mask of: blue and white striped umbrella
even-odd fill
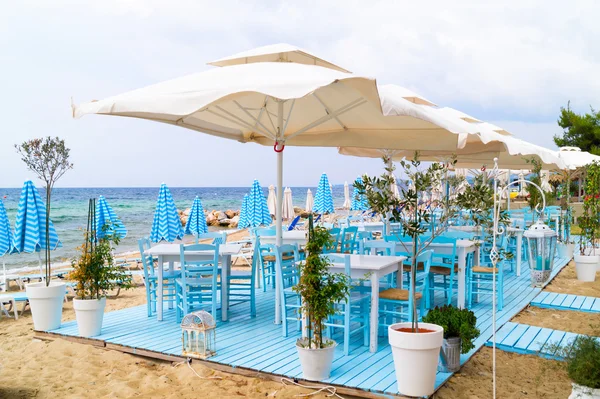
[[[38,252],[46,248],[46,205],[42,200],[37,190],[31,181],[25,181],[20,197],[15,225],[13,240],[13,245],[14,251],[30,253]],[[52,221],[49,222],[49,233],[50,249],[53,250],[62,246],[54,227]]]
[[[313,211],[320,214],[327,213],[334,213],[333,199],[330,185],[326,174],[324,172],[321,176],[315,197]]]
[[[369,209],[369,205],[365,194],[359,194],[358,190],[354,187],[352,196],[352,200],[350,209],[353,210],[360,211],[364,211]],[[361,179],[360,177],[356,179],[356,182],[362,182],[362,177]]]
[[[248,210],[248,194],[244,194],[243,200],[241,208],[239,217],[238,228],[242,228],[241,229],[249,227]]]
[[[107,202],[103,196],[99,196],[96,208],[96,224],[95,229],[97,238],[101,239],[107,235],[115,236],[121,239],[125,238],[127,234],[127,229]],[[103,226],[109,226],[106,228]]]
[[[257,227],[263,225],[270,225],[272,222],[272,218],[268,208],[267,202],[262,189],[258,180],[254,180],[252,187],[248,196],[247,207],[247,216],[248,225],[252,227]]]
[[[204,212],[202,204],[200,199],[197,195],[193,202],[186,224],[184,232],[187,236],[191,234],[197,236],[208,232],[208,229]]]
[[[13,245],[13,240],[12,233],[9,220],[3,203],[0,198],[0,256],[3,256],[11,252]]]
[[[163,183],[160,188],[150,236],[151,241],[156,243],[163,240],[171,242],[182,238],[184,234],[180,219],[177,210],[170,192],[167,186]]]

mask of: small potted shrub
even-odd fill
[[[588,336],[580,336],[575,339],[571,345],[556,348],[556,355],[564,360],[563,364],[572,382],[572,392],[568,399],[596,399],[600,398],[600,341],[598,337]]]
[[[346,299],[350,290],[350,280],[345,274],[333,274],[328,271],[331,263],[327,257],[322,256],[323,247],[332,245],[332,239],[330,234],[324,227],[313,227],[313,217],[309,214],[309,238],[306,247],[307,258],[300,266],[300,281],[293,289],[302,297],[303,306],[301,310],[305,315],[307,323],[307,337],[298,339],[296,345],[299,356],[304,378],[308,380],[319,381],[329,378],[336,345],[335,341],[323,337],[324,327],[323,323],[330,316],[336,313],[335,304]]]
[[[600,228],[600,221],[597,216],[600,211],[600,163],[594,162],[586,167],[586,177],[585,194],[583,206],[583,213],[579,220],[579,225],[582,231],[580,238],[580,251],[574,257],[576,268],[577,280],[585,282],[594,282],[600,258],[597,254],[596,245]]]
[[[76,282],[73,304],[80,336],[85,337],[97,336],[101,332],[107,292],[118,287],[126,289],[133,287],[131,277],[120,267],[114,265],[113,258],[113,243],[118,245],[119,237],[108,234],[98,240],[95,233],[95,201],[90,199],[90,208],[88,218],[88,227],[84,234],[85,242],[80,248],[80,256],[72,261],[73,270],[69,275],[70,279]],[[109,231],[109,226],[103,226],[105,231]]]
[[[448,305],[433,308],[423,319],[423,322],[438,325],[444,328],[444,341],[442,347],[441,370],[445,372],[457,372],[460,368],[460,353],[465,354],[474,348],[473,341],[479,336],[480,332],[476,326],[476,318],[474,313],[467,309],[461,309]]]

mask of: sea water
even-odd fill
[[[137,251],[137,239],[149,236],[159,188],[55,188],[52,193],[51,219],[63,246],[51,252],[52,264],[66,264],[77,254],[76,249],[82,242],[87,220],[88,200],[103,195],[128,230],[127,237],[121,241],[117,249],[118,253]],[[243,196],[250,191],[249,187],[201,187],[197,188],[169,187],[178,210],[190,208],[196,195],[200,197],[205,211],[215,210],[240,209]],[[29,268],[38,264],[38,254],[14,254],[1,257],[0,262],[4,261],[8,269]],[[13,230],[21,188],[0,189],[0,195],[6,208]],[[314,196],[317,192],[315,187],[291,187],[294,206],[304,208],[307,190],[310,188]],[[334,185],[332,191],[335,207],[342,207],[344,200],[344,185]],[[45,190],[38,187],[41,197],[45,200]],[[269,190],[265,187],[263,191],[266,199]]]

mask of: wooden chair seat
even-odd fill
[[[430,273],[434,274],[447,275],[447,276],[451,274],[451,271],[449,267],[437,266],[431,266],[430,269]],[[454,264],[454,274],[458,273],[458,264]]]
[[[395,288],[391,288],[380,292],[378,296],[382,299],[394,300],[403,301],[408,301],[410,292],[411,291],[403,289]],[[415,294],[415,298],[418,300],[422,298],[422,294],[418,292]]]
[[[275,262],[276,260],[275,256],[273,255],[262,256],[263,261],[271,262]],[[283,261],[290,260],[294,259],[294,255],[283,255],[282,258]]]
[[[473,267],[472,268],[472,272],[475,273],[497,273],[499,269],[495,268],[482,266],[475,266]]]
[[[404,272],[408,272],[412,271],[412,265],[403,265],[403,270]],[[424,263],[422,262],[418,262],[417,267],[417,271],[424,271]]]

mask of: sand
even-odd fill
[[[582,295],[587,296],[600,297],[600,273],[598,273],[595,282],[581,282],[576,279],[575,265],[572,260],[552,281],[545,289],[545,291]]]
[[[561,311],[550,309],[546,309],[534,307],[529,307],[512,319],[513,322],[554,329],[581,334],[589,335],[600,336],[600,316],[591,313],[571,311]]]

